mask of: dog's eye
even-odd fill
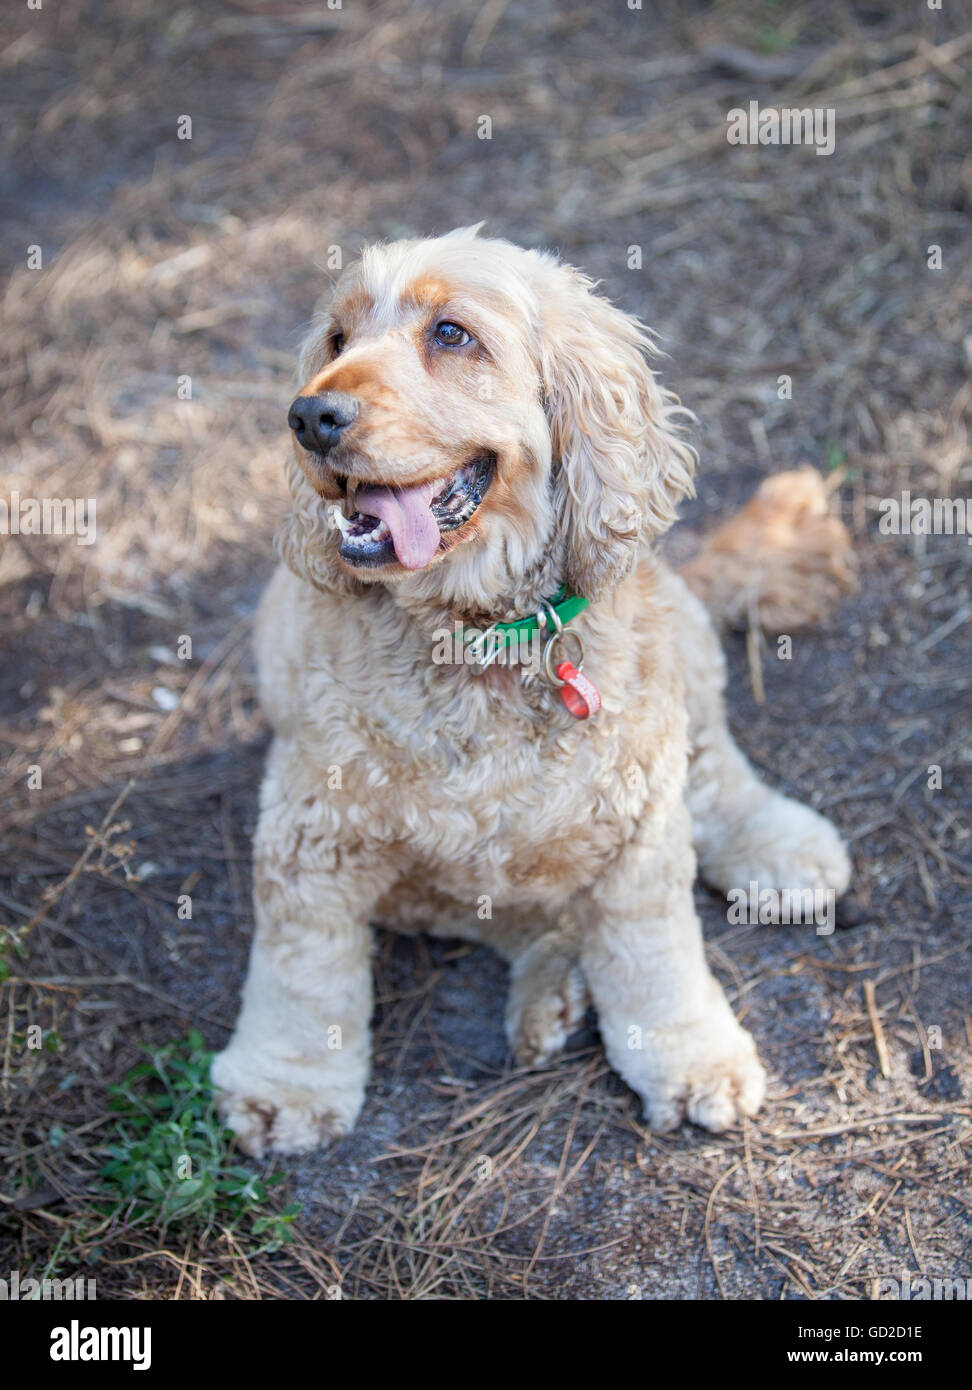
[[[343,351],[345,344],[345,335],[340,331],[336,331],[331,336],[330,343],[332,354],[336,357]]]
[[[436,342],[441,346],[447,347],[462,346],[468,344],[471,340],[470,334],[458,324],[448,321],[442,321],[436,327],[434,336]]]

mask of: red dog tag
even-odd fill
[[[601,707],[601,696],[594,684],[568,660],[564,660],[556,668],[557,675],[564,683],[559,689],[562,700],[572,716],[579,719],[586,719],[596,714]]]

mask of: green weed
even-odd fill
[[[105,1149],[110,1159],[101,1169],[97,1190],[99,1197],[110,1199],[103,1215],[130,1228],[152,1226],[163,1236],[170,1227],[203,1240],[214,1228],[240,1230],[262,1239],[261,1251],[272,1250],[294,1239],[291,1225],[300,1208],[293,1204],[277,1212],[269,1202],[270,1190],[283,1180],[282,1173],[263,1178],[231,1159],[231,1133],[219,1121],[209,1075],[212,1054],[205,1050],[201,1036],[193,1029],[184,1042],[171,1042],[157,1049],[146,1049],[150,1056],[110,1090],[113,1130]]]

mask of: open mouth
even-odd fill
[[[342,534],[339,554],[349,563],[360,566],[379,566],[396,560],[406,569],[417,570],[425,567],[442,547],[442,536],[464,526],[479,508],[492,479],[496,456],[485,454],[462,466],[445,479],[406,488],[369,484],[360,485],[351,500],[355,510],[347,517],[338,505],[331,513]]]

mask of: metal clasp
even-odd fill
[[[473,669],[476,674],[481,674],[492,665],[497,658],[502,648],[502,643],[498,640],[491,641],[498,625],[494,623],[481,632],[468,643],[467,650],[473,653]]]

